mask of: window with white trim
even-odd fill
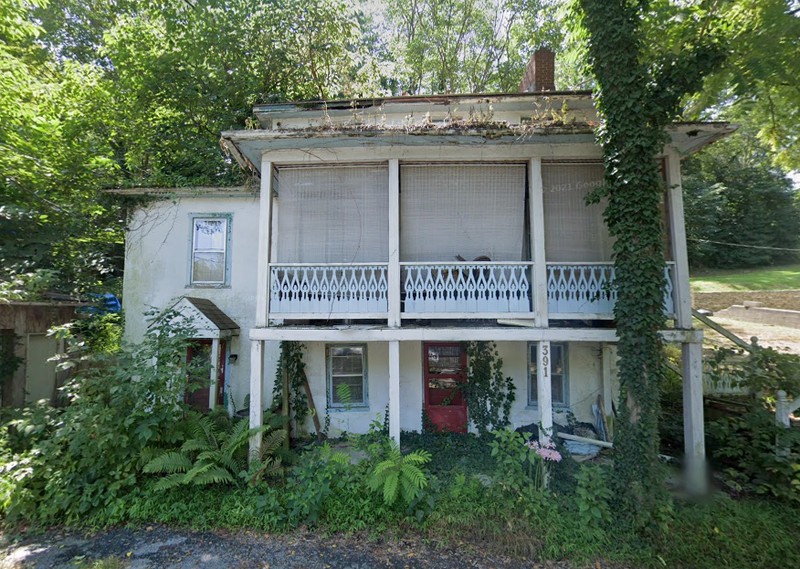
[[[366,352],[366,344],[338,344],[326,346],[328,402],[328,407],[346,409],[352,407],[368,407]]]
[[[192,216],[192,242],[190,268],[190,285],[201,287],[223,286],[229,284],[228,250],[230,233],[230,216]]]
[[[560,343],[550,343],[550,369],[552,396],[552,405],[563,406],[568,406],[568,384],[567,361],[567,345]],[[539,343],[530,343],[528,347],[528,367],[529,371],[528,392],[528,404],[532,406],[538,405],[537,379],[537,358]]]

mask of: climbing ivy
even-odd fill
[[[511,406],[515,398],[515,387],[512,378],[503,375],[502,368],[503,362],[498,353],[495,342],[468,342],[466,348],[469,359],[469,368],[468,379],[463,388],[470,420],[481,435],[493,430],[500,429],[508,425]]]
[[[284,372],[288,374],[289,382],[289,406],[298,429],[303,424],[309,413],[308,400],[304,387],[305,375],[305,364],[303,360],[303,351],[305,347],[301,342],[282,341],[280,345],[281,354],[277,365],[273,393],[273,400],[276,406],[280,406],[283,399]]]
[[[682,97],[701,88],[702,78],[722,62],[723,52],[715,42],[711,27],[701,28],[679,53],[667,52],[660,54],[646,48],[642,23],[655,3],[644,0],[578,0],[587,42],[589,63],[597,85],[595,99],[601,122],[596,135],[604,150],[605,182],[591,197],[595,202],[604,197],[609,201],[604,216],[613,238],[617,297],[615,313],[619,341],[620,413],[615,441],[615,482],[622,512],[634,526],[643,527],[658,523],[658,513],[664,511],[663,488],[658,462],[659,385],[664,371],[660,330],[664,325],[663,301],[664,277],[663,231],[660,209],[664,189],[658,159],[666,142],[665,127],[677,117]]]

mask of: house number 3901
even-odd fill
[[[549,345],[546,344],[542,346],[542,356],[541,360],[542,362],[543,374],[545,377],[549,376]]]

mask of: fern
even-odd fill
[[[382,492],[385,504],[392,506],[400,497],[406,504],[410,504],[419,497],[424,489],[428,484],[428,480],[423,468],[431,459],[431,454],[427,451],[420,449],[406,455],[402,454],[398,445],[393,440],[388,448],[386,458],[375,466],[367,485],[373,490]]]
[[[154,473],[171,474],[185,472],[192,467],[192,461],[186,455],[181,452],[168,451],[151,459],[143,468],[143,472],[148,473]]]
[[[265,434],[260,463],[252,482],[264,476],[278,474],[282,469],[280,460],[271,455],[277,450],[286,435],[286,430],[273,430],[269,422],[259,429],[249,430],[247,421],[241,420],[232,423],[227,416],[190,414],[187,418],[188,423],[184,431],[186,438],[177,449],[162,450],[150,448],[143,449],[140,457],[144,473],[166,475],[156,483],[156,489],[163,490],[180,485],[236,484],[238,480],[248,480],[247,445],[250,437],[259,432]]]

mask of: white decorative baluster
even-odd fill
[[[672,277],[672,265],[666,265],[664,271],[665,280],[664,297],[664,310],[666,314],[673,315],[675,312],[673,296],[674,287]]]

